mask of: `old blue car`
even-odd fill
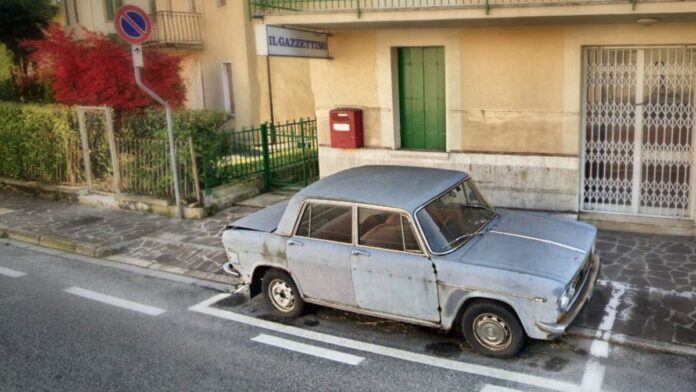
[[[549,340],[562,335],[591,295],[601,265],[594,251],[596,229],[591,225],[547,216],[494,208],[488,204],[469,175],[461,171],[399,166],[363,166],[333,174],[305,188],[289,200],[249,215],[231,224],[223,233],[222,241],[229,260],[224,269],[249,284],[251,296],[262,293],[270,308],[279,316],[296,317],[302,314],[306,302],[435,328],[460,331],[472,347],[482,353],[496,357],[514,357],[523,348],[528,338]]]

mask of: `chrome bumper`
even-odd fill
[[[593,254],[592,261],[591,275],[588,283],[581,294],[581,297],[577,299],[572,309],[561,317],[560,321],[556,323],[549,323],[538,321],[535,323],[536,327],[550,335],[550,338],[562,335],[592,296],[594,290],[601,266],[599,257]]]

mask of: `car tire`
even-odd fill
[[[274,315],[285,318],[295,318],[300,316],[304,313],[305,304],[300,295],[296,285],[290,275],[280,270],[272,269],[267,271],[262,280],[262,290],[265,301]]]
[[[525,345],[527,337],[518,319],[512,310],[507,306],[494,301],[484,300],[479,300],[466,307],[461,319],[461,330],[465,338],[471,347],[480,353],[489,356],[499,358],[515,358]]]

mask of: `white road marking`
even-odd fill
[[[612,286],[612,290],[611,297],[605,308],[606,315],[605,315],[597,329],[604,331],[611,331],[615,322],[617,314],[617,309],[621,302],[621,298],[626,291],[626,287],[622,286]]]
[[[609,344],[607,341],[595,339],[592,343],[590,349],[590,353],[592,356],[605,358],[609,356]]]
[[[301,353],[326,359],[355,366],[361,363],[365,358],[349,354],[310,345],[264,334],[261,334],[256,337],[251,339],[253,341]]]
[[[71,287],[64,290],[65,292],[85,298],[122,308],[146,314],[153,316],[157,316],[165,312],[165,310],[147,305],[142,304],[107,295],[78,287]]]
[[[498,386],[489,384],[487,384],[479,391],[482,392],[520,392],[519,390],[503,387]]]
[[[693,291],[689,292],[670,290],[652,287],[646,287],[627,283],[610,281],[599,279],[597,281],[597,285],[604,286],[610,286],[614,288],[623,288],[624,290],[639,291],[646,291],[649,293],[656,294],[664,296],[672,296],[696,300],[696,292]]]
[[[581,387],[583,391],[600,391],[602,386],[605,373],[605,367],[601,364],[595,359],[590,359],[587,364],[582,378]]]
[[[517,383],[563,392],[585,391],[580,385],[538,376],[515,372],[487,366],[435,357],[427,355],[326,334],[263,320],[229,311],[209,307],[213,304],[230,296],[230,294],[223,293],[214,296],[209,299],[190,307],[188,310],[252,326],[307,339],[356,350],[435,367]]]
[[[21,277],[27,275],[26,273],[14,270],[8,268],[0,267],[0,275],[3,275],[8,277],[15,278]]]

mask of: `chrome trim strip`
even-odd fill
[[[437,322],[413,318],[407,317],[376,311],[367,310],[357,306],[353,306],[317,299],[310,297],[303,297],[305,302],[351,312],[387,319],[404,322],[426,326],[440,328],[444,327],[441,322]]]
[[[536,241],[550,244],[558,246],[567,249],[578,252],[584,255],[588,254],[587,252],[577,248],[557,242],[553,241],[547,240],[540,238],[505,232],[498,231],[492,230],[488,232],[497,234],[504,235]]]
[[[526,299],[535,302],[539,303],[543,303],[547,302],[546,298],[535,296],[524,296],[511,293],[493,290],[466,286],[448,283],[447,283],[438,280],[437,284],[461,289],[469,291],[476,291],[489,293],[504,296],[516,298]]]

